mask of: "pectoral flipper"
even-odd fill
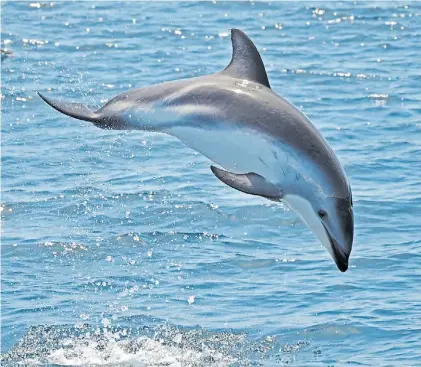
[[[263,177],[255,173],[239,174],[232,173],[218,168],[214,166],[211,166],[211,169],[217,178],[227,185],[242,192],[253,195],[257,195],[273,200],[278,201],[282,198],[283,194],[281,190],[273,184],[268,181]]]

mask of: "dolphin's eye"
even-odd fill
[[[321,210],[318,211],[318,214],[320,218],[324,218],[327,214],[326,211],[325,211],[321,209]]]

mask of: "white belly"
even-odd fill
[[[286,179],[287,173],[292,173],[288,163],[287,151],[279,146],[279,144],[275,144],[268,138],[250,129],[230,128],[225,128],[205,129],[189,126],[174,126],[167,132],[180,139],[183,143],[207,157],[227,170],[234,173],[245,173],[254,172],[264,177],[273,183],[277,183]]]

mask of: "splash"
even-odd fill
[[[25,336],[7,353],[1,356],[2,366],[31,365],[90,366],[148,366],[152,367],[165,366],[169,367],[244,366],[257,366],[261,364],[256,361],[256,352],[259,359],[273,348],[273,340],[267,339],[261,342],[251,342],[244,333],[221,332],[210,332],[203,329],[186,329],[169,325],[161,325],[154,327],[126,328],[94,327],[87,324],[80,324],[75,327],[69,326],[41,326],[31,327]]]

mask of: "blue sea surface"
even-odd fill
[[[93,2],[71,1],[34,2],[1,2],[1,47],[12,52],[2,54],[1,73],[2,130],[1,365],[102,366],[421,366],[421,2],[266,2]],[[37,96],[37,90],[51,97],[100,106],[122,91],[166,81],[208,74],[221,70],[228,64],[231,55],[230,28],[234,27],[244,30],[260,50],[273,89],[301,109],[325,136],[345,168],[353,190],[355,221],[355,239],[348,272],[340,273],[326,250],[295,214],[279,204],[233,190],[216,179],[209,168],[211,162],[172,137],[156,133],[107,131],[57,113]]]

